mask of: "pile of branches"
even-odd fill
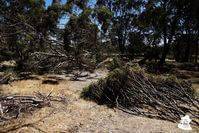
[[[65,98],[59,97],[54,97],[50,95],[51,93],[48,95],[44,95],[38,92],[35,96],[25,96],[11,95],[7,96],[4,94],[0,94],[0,122],[1,122],[13,119],[14,118],[18,118],[18,117],[20,114],[29,113],[37,109],[42,108],[48,106],[50,106],[50,102],[52,101],[56,101],[60,102],[65,103],[67,102]]]
[[[65,51],[62,50],[58,51],[50,51],[49,49],[49,52],[35,52],[31,54],[31,58],[28,63],[30,69],[33,70],[41,72],[58,72],[63,71],[67,72],[75,70],[93,70],[94,68],[95,67],[89,64],[91,64],[88,60],[87,62],[84,60],[88,59],[86,60],[90,59],[84,56],[87,56],[83,54],[80,56],[83,58],[80,58],[75,55],[74,56],[72,52],[71,55],[64,53]]]
[[[10,82],[11,78],[11,74],[4,74],[6,75],[1,74],[0,77],[0,84],[8,84]]]
[[[166,120],[174,122],[179,122],[182,116],[188,114],[192,119],[193,124],[199,125],[199,98],[194,91],[191,86],[191,84],[185,81],[180,81],[174,78],[156,78],[146,74],[143,70],[138,70],[132,67],[130,68],[115,69],[107,78],[101,80],[97,83],[90,85],[83,94],[84,97],[88,98],[97,102],[101,104],[106,104],[111,107],[115,107],[124,111],[130,114]]]

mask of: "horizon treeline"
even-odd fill
[[[152,51],[152,55],[158,53],[160,56],[159,65],[163,65],[167,57],[170,56],[178,62],[198,62],[199,44],[199,0],[91,0],[67,0],[64,4],[59,0],[54,0],[50,6],[46,7],[44,0],[0,0],[0,56],[1,60],[5,60],[12,59],[16,61],[19,69],[27,68],[27,64],[38,64],[43,65],[45,69],[51,66],[46,66],[48,64],[53,66],[60,65],[60,62],[73,61],[80,67],[84,66],[89,61],[82,58],[86,57],[88,60],[90,57],[90,63],[95,65],[101,61],[103,55],[112,53],[116,54],[127,55],[129,59],[133,59],[140,55],[142,55],[148,51]],[[60,21],[67,21],[65,25],[59,26]],[[54,62],[51,64],[48,62]]]

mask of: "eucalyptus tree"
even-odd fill
[[[181,61],[183,62],[187,62],[190,61],[190,60],[195,53],[196,59],[197,57],[198,50],[198,46],[199,28],[199,18],[197,14],[199,10],[198,11],[199,3],[199,2],[195,0],[191,1],[185,1],[184,4],[182,11],[182,16],[180,20],[181,24],[178,30],[182,32],[179,32],[182,37],[184,37],[184,40],[186,45],[181,45],[179,46],[185,49],[185,50],[183,54],[184,55]],[[194,60],[197,61],[197,59]]]
[[[65,26],[63,35],[64,41],[65,50],[68,51],[69,51],[70,46],[75,43],[78,43],[78,39],[81,39],[81,37],[77,37],[82,33],[79,32],[83,29],[86,29],[87,24],[90,24],[90,20],[89,17],[91,13],[91,10],[87,7],[88,1],[73,0],[69,0],[64,6],[64,11],[66,15],[67,15],[69,19]],[[82,34],[83,36],[83,31]]]
[[[119,49],[121,53],[124,53],[128,38],[128,34],[135,29],[132,24],[132,22],[133,18],[137,16],[141,10],[141,8],[140,8],[143,3],[143,1],[141,0],[137,1],[139,0],[97,0],[96,5],[96,7],[99,11],[102,10],[100,13],[103,11],[104,12],[107,14],[108,18],[106,19],[103,18],[105,17],[99,17],[99,21],[102,25],[102,28],[105,33],[107,31],[110,36],[111,36],[111,40],[117,40],[117,42]],[[111,16],[111,20],[110,18]]]
[[[31,55],[34,51],[44,51],[47,49],[43,48],[48,46],[45,44],[45,40],[46,40],[48,36],[56,27],[59,17],[61,9],[61,8],[58,4],[54,4],[52,5],[47,9],[46,9],[44,0],[1,0],[0,13],[1,14],[0,18],[1,24],[0,22],[1,31],[0,29],[1,40],[4,40],[4,44],[8,44],[9,45],[4,45],[4,48],[7,49],[6,52],[13,52],[14,54],[11,58],[15,59],[16,60],[19,67],[19,68],[22,67],[23,63],[26,62]]]
[[[84,56],[88,55],[88,53],[92,53],[91,56],[95,56],[100,51],[95,51],[97,50],[98,38],[98,29],[97,25],[94,21],[94,9],[90,8],[88,4],[89,1],[73,0],[69,1],[65,4],[65,12],[68,17],[69,15],[69,19],[65,26],[63,35],[64,41],[64,47],[67,53],[74,55],[75,59],[76,60],[79,67],[81,67],[83,63],[88,63],[93,60],[85,61],[83,59]]]
[[[145,14],[144,17],[148,16],[151,19],[145,19],[151,24],[153,28],[149,30],[154,34],[157,35],[158,39],[159,37],[161,41],[162,39],[163,45],[162,56],[160,61],[160,65],[163,65],[165,62],[166,57],[171,47],[171,45],[175,38],[175,36],[178,30],[178,26],[180,25],[182,16],[183,16],[182,12],[184,8],[186,5],[186,0],[149,0],[146,2],[145,11],[144,9]]]

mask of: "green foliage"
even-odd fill
[[[96,12],[99,23],[102,24],[102,30],[106,33],[108,29],[108,28],[110,25],[110,24],[113,14],[107,7],[98,7],[100,8],[96,8]]]
[[[100,7],[96,9],[97,11],[97,15],[99,16],[97,16],[100,23],[106,22],[106,21],[111,19],[113,15],[111,11],[106,7]]]
[[[3,47],[15,54],[10,58],[13,59],[17,62],[17,67],[23,69],[21,70],[25,70],[24,68],[29,67],[26,65],[31,65],[29,61],[32,55],[30,55],[36,51],[47,51],[47,46],[44,45],[44,43],[48,38],[48,36],[56,31],[58,19],[59,19],[62,8],[60,5],[56,4],[52,5],[47,9],[45,8],[45,4],[44,0],[15,0],[11,1],[1,1],[3,6],[0,7],[1,9],[4,8],[2,17],[0,26],[1,30],[0,32],[0,36],[3,35],[3,44],[0,48]],[[2,9],[0,12],[2,13]]]
[[[118,68],[122,68],[124,66],[124,62],[120,59],[118,57],[114,57],[111,63],[109,64],[108,69],[109,70],[111,71],[117,69]]]
[[[89,0],[67,0],[65,4],[61,4],[58,0],[47,8],[45,6],[45,0],[0,0],[0,39],[0,49],[4,48],[13,53],[15,53],[10,56],[18,62],[25,62],[31,58],[31,54],[38,51],[47,52],[54,46],[49,38],[53,36],[57,37],[53,43],[59,45],[59,50],[55,49],[51,50],[58,54],[63,48],[65,53],[83,59],[80,57],[86,56],[90,60],[95,58],[96,64],[102,61],[104,57],[103,53],[112,53],[112,51],[108,52],[107,46],[110,45],[116,49],[115,53],[121,52],[123,54],[132,54],[132,56],[142,54],[146,51],[146,47],[152,47],[153,50],[161,44],[162,46],[162,57],[161,62],[164,62],[169,51],[172,45],[174,46],[178,38],[184,38],[186,35],[186,39],[179,41],[178,48],[179,49],[183,50],[183,57],[184,61],[189,61],[194,57],[196,62],[198,59],[198,55],[199,47],[197,43],[198,41],[199,24],[198,17],[198,1],[196,0],[189,1],[185,0],[166,0],[96,0],[96,5],[90,5]],[[60,33],[57,25],[63,16],[68,18],[69,21],[66,23],[64,29]],[[113,59],[111,70],[119,67],[122,63],[116,59]],[[192,47],[190,40],[195,40],[193,48]],[[61,43],[63,39],[64,44]],[[90,56],[87,54],[93,54]]]
[[[83,11],[79,16],[78,20],[78,24],[82,24],[79,26],[82,26],[84,28],[85,26],[85,29],[87,25],[88,26],[90,22],[90,18],[89,17],[91,14],[92,10],[88,8],[84,10]]]

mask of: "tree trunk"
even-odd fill
[[[169,45],[168,47],[169,44],[167,42],[167,27],[166,22],[165,22],[163,34],[164,36],[164,45],[163,49],[162,56],[159,63],[161,67],[165,62],[166,56],[169,50]]]
[[[186,41],[187,45],[185,52],[185,56],[184,57],[183,62],[188,62],[189,61],[190,53],[190,47],[191,49],[190,45],[191,47],[190,40],[190,31],[187,35]]]
[[[159,65],[161,66],[165,63],[166,57],[170,49],[170,46],[172,42],[174,34],[175,34],[176,26],[178,22],[178,20],[181,14],[181,9],[177,9],[177,12],[175,17],[171,24],[170,34],[168,38],[168,43],[166,43],[167,41],[167,28],[166,15],[165,17],[164,32],[164,46],[161,61],[160,59]],[[165,1],[164,6],[165,9],[164,9],[166,13],[166,7],[167,1]]]
[[[168,43],[164,46],[162,55],[159,65],[160,63],[160,67],[161,66],[165,63],[166,57],[169,51],[170,47],[170,45]]]
[[[118,41],[119,49],[122,55],[124,52],[124,48],[125,50],[123,42],[123,37],[120,30],[118,32]]]
[[[125,50],[123,43],[119,41],[119,48],[122,55],[124,52],[124,48]]]
[[[167,27],[166,16],[164,16],[164,24],[163,31],[164,41],[164,45],[161,59],[160,60],[159,65],[162,66],[165,62],[166,57],[167,53],[168,50],[169,52],[169,49],[167,41]],[[164,1],[164,6],[163,4],[164,10],[165,13],[166,11],[166,9],[167,1]]]
[[[172,42],[174,34],[175,34],[176,25],[178,20],[178,17],[176,17],[176,18],[173,22],[171,26],[171,30],[170,35],[168,39],[168,44],[167,41],[167,27],[164,32],[165,32],[164,35],[165,33],[164,38],[164,46],[163,50],[162,57],[159,63],[161,67],[165,62],[166,58],[166,57],[170,49],[170,46]]]
[[[65,33],[64,36],[64,47],[65,51],[67,51],[68,53],[70,46],[70,44],[69,35]]]
[[[196,43],[196,47],[195,60],[196,64],[198,61],[198,57],[199,51],[198,53],[199,45],[199,37],[197,37]]]
[[[177,40],[177,43],[175,47],[173,52],[174,54],[175,59],[178,63],[180,60],[180,40]]]
[[[167,44],[165,40],[165,42],[163,50],[162,57],[159,63],[161,67],[165,62],[166,58],[166,57],[170,49],[170,47],[173,37],[175,30],[175,26],[172,26],[171,33],[168,40],[168,42]]]

